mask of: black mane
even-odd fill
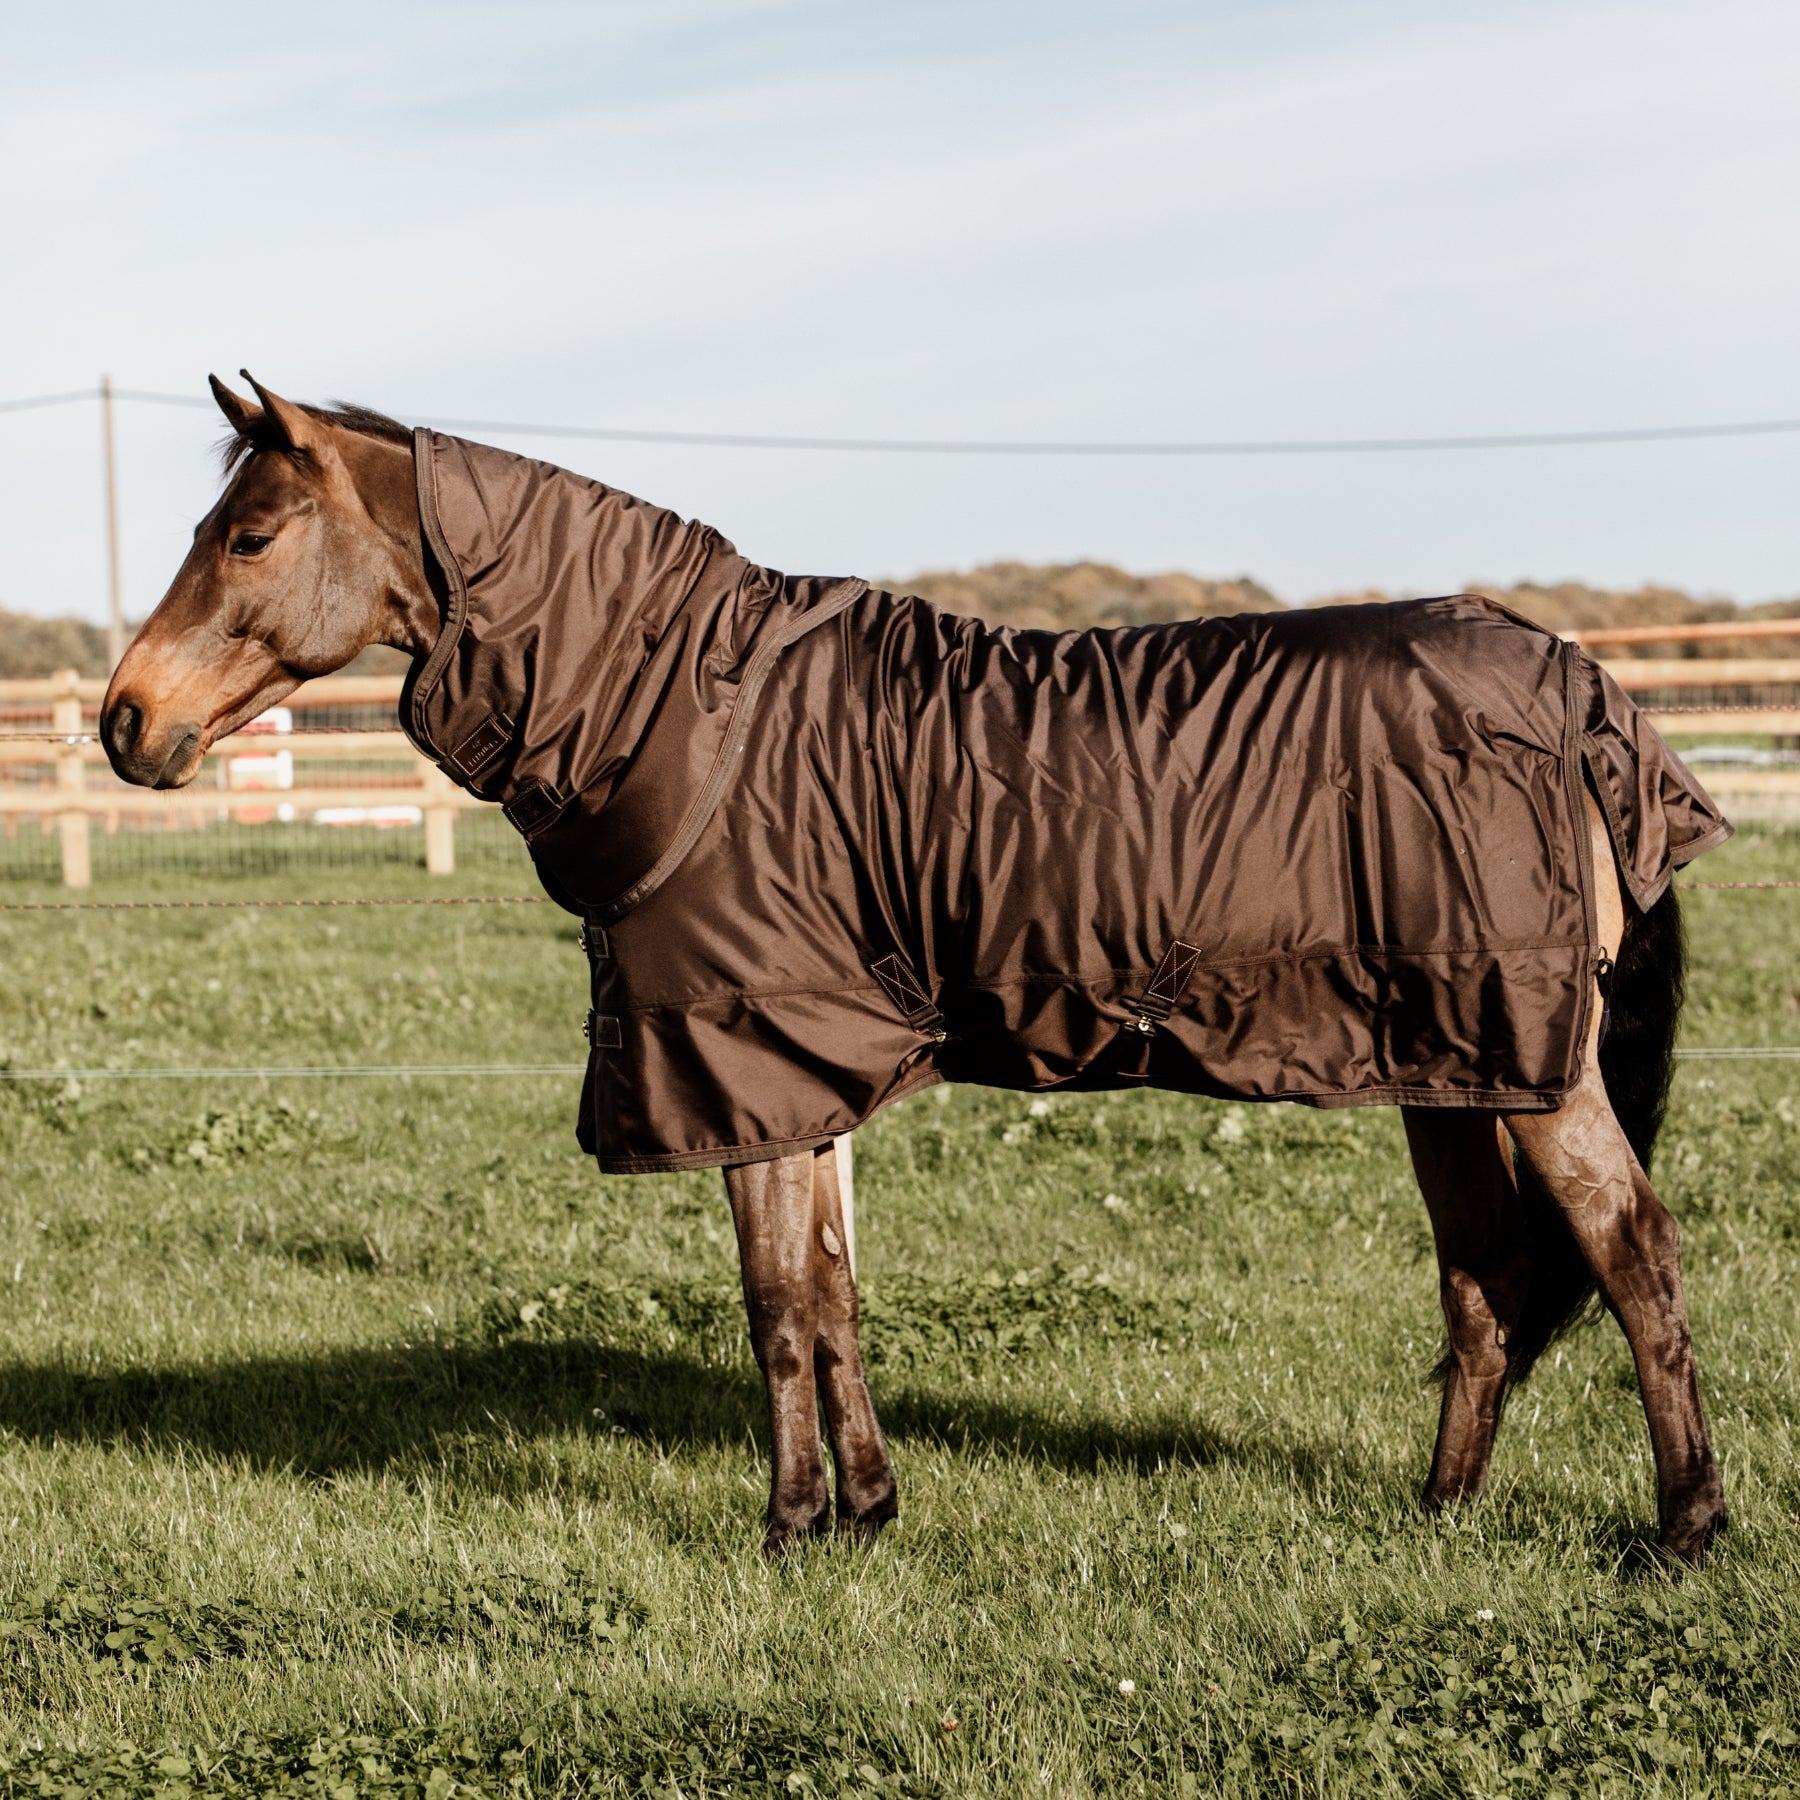
[[[413,438],[411,429],[388,416],[369,408],[339,401],[327,407],[301,403],[300,409],[312,417],[367,436],[409,446]],[[245,430],[234,430],[221,440],[218,449],[223,474],[228,478],[253,454],[262,450],[280,450],[283,446],[274,427],[262,422]]]

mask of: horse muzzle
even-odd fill
[[[106,705],[100,723],[100,736],[113,770],[124,780],[140,786],[163,789],[185,786],[199,770],[203,757],[203,731],[199,723],[182,721],[153,729],[148,727],[141,708],[131,699],[122,696]]]

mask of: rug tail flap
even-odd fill
[[[1582,655],[1585,696],[1582,749],[1589,784],[1605,814],[1622,880],[1639,909],[1647,912],[1667,890],[1675,869],[1728,839],[1733,829],[1699,782],[1666,743],[1648,717],[1605,668]]]

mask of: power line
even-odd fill
[[[936,455],[1152,458],[1409,453],[1552,448],[1750,438],[1800,433],[1800,418],[1564,431],[1388,437],[1120,441],[903,438],[678,431],[427,416],[417,422],[449,430],[643,444],[732,449]],[[148,390],[114,389],[114,397],[120,401],[211,410],[210,398]],[[0,401],[0,413],[67,404],[98,398],[97,388]]]
[[[99,392],[97,387],[5,400],[0,400],[0,414],[70,404],[86,400],[98,400]]]
[[[1630,428],[1592,431],[1398,438],[1184,441],[1064,441],[909,439],[783,436],[655,431],[525,424],[503,421],[446,419],[421,421],[458,430],[704,447],[948,455],[1155,458],[1458,451],[1554,447],[1770,435],[1800,432],[1800,419],[1742,422],[1703,426]]]
[[[203,396],[156,391],[114,388],[115,398],[147,404],[193,408],[212,411],[216,409],[216,403],[209,395]]]

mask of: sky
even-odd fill
[[[1255,1],[985,0],[512,0],[512,4],[90,5],[8,9],[0,31],[0,401],[94,383],[196,395],[242,366],[291,398],[361,400],[410,422],[454,417],[694,431],[985,439],[1236,439],[1497,433],[1800,417],[1800,9],[1772,0]],[[892,577],[1003,558],[1254,576],[1289,600],[1372,587],[1423,593],[1518,580],[1659,581],[1748,600],[1800,594],[1800,435],[1621,447],[1212,459],[1016,459],[626,445],[484,434],[715,524],[752,558],[790,571]],[[107,606],[96,407],[0,413],[0,607],[102,618]],[[216,490],[213,414],[125,403],[117,411],[125,610],[155,604]]]

